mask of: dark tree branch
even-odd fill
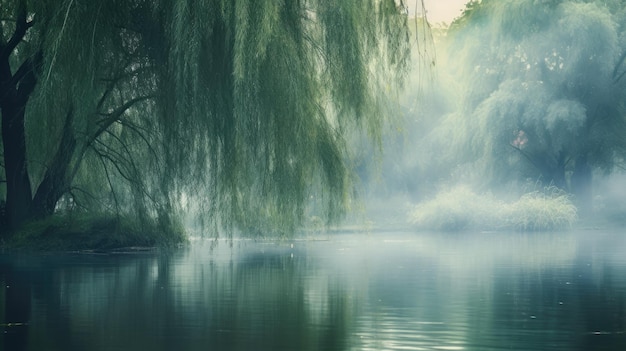
[[[11,83],[17,86],[20,81],[24,78],[30,73],[35,72],[40,66],[43,60],[43,55],[41,51],[38,51],[35,55],[29,58],[22,63],[18,69],[13,75],[12,80],[11,78]]]
[[[520,148],[512,144],[507,144],[511,147],[519,152],[525,158],[535,167],[539,170],[541,171],[542,169],[532,158],[529,154],[525,152]]]
[[[119,214],[121,210],[120,207],[116,192],[110,177],[108,169],[104,157],[96,150],[94,150],[98,156],[104,170],[107,181],[110,188],[111,189],[111,193],[113,197],[116,209],[116,213]],[[111,161],[114,165],[115,165],[115,163]]]
[[[40,49],[35,55],[27,59],[20,67],[14,76],[13,80],[17,86],[17,99],[21,104],[25,105],[27,101],[34,89],[37,83],[37,70],[39,70],[43,61],[43,53]]]
[[[71,127],[74,119],[74,111],[73,106],[68,109],[64,124],[62,136],[57,149],[52,159],[47,168],[43,178],[38,187],[33,199],[34,209],[37,214],[43,216],[54,212],[54,208],[63,195],[69,190],[72,179],[68,175],[68,170],[75,153],[76,145],[76,141]]]
[[[121,75],[119,76],[109,80],[106,88],[104,92],[100,98],[96,106],[97,110],[100,110],[109,96],[113,93],[115,85],[121,80],[123,76]]]
[[[70,194],[71,193],[75,190],[76,190],[84,194],[88,197],[94,200],[97,200],[97,197],[95,196],[90,192],[86,190],[81,187],[77,186],[72,186],[69,190]],[[72,196],[75,197],[75,195]]]
[[[28,29],[33,26],[33,21],[27,21],[27,15],[26,0],[20,1],[16,10],[16,23],[14,32],[8,42],[0,47],[0,60],[6,60],[24,37]]]
[[[93,147],[94,152],[101,158],[105,158],[110,161],[117,170],[120,175],[125,179],[130,182],[137,182],[129,175],[134,172],[131,170],[132,166],[131,162],[127,159],[119,152],[114,150],[109,146],[102,142],[95,141],[104,148],[103,150]],[[127,165],[131,163],[131,166]]]
[[[625,74],[626,76],[626,70],[620,74],[617,78],[614,78],[614,83],[618,83],[624,76]]]
[[[626,73],[626,71],[621,73],[618,77],[618,71],[626,59],[626,51],[624,51],[618,60],[616,64],[612,73],[612,75],[614,83],[617,83]]]
[[[104,116],[105,118],[97,122],[100,126],[91,136],[88,141],[88,144],[92,142],[111,126],[114,122],[118,121],[125,112],[134,105],[142,101],[148,100],[156,97],[156,95],[146,95],[137,97],[130,100],[125,103],[109,113],[101,113],[100,115]]]
[[[130,100],[115,110],[109,113],[100,113],[100,115],[107,117],[97,122],[100,126],[89,136],[85,145],[81,149],[78,154],[78,159],[82,159],[82,156],[89,147],[93,148],[93,144],[101,134],[105,132],[113,123],[118,122],[122,123],[121,116],[136,103],[156,97],[155,95],[148,95],[146,96],[141,96]],[[79,167],[79,162],[74,167],[70,174],[75,175]],[[99,105],[106,97],[102,96]],[[112,89],[108,93],[106,91],[104,95],[108,95]]]
[[[145,128],[142,128],[129,121],[125,120],[121,120],[119,123],[125,127],[129,128],[132,131],[139,136],[139,138],[143,141],[155,158],[156,159],[158,159],[158,155],[156,151],[152,146],[148,139],[144,134],[142,130],[142,129],[145,130]]]
[[[105,78],[101,80],[108,83],[106,88],[104,92],[98,101],[97,106],[97,110],[101,109],[104,104],[109,96],[115,91],[114,87],[124,79],[129,78],[137,78],[140,73],[151,70],[154,67],[148,66],[143,66],[133,70],[127,71],[123,71],[119,74],[111,78]],[[132,64],[132,60],[128,59],[125,63],[127,67]]]
[[[94,152],[101,158],[104,158],[110,161],[118,172],[119,175],[131,184],[135,184],[142,194],[155,203],[156,202],[146,189],[145,183],[143,182],[138,168],[127,145],[117,136],[109,131],[105,131],[119,143],[129,157],[124,156],[122,153],[115,150],[113,148],[106,144],[97,140],[95,141],[97,142],[106,149],[101,151],[94,148]]]
[[[100,203],[101,203],[100,199],[90,192],[80,187],[76,186],[72,186],[67,192],[72,198],[76,207],[77,208],[89,211],[89,207],[82,205],[80,201],[79,202],[79,198],[75,193],[75,191],[84,194],[84,196],[89,198],[93,201]]]
[[[141,180],[138,174],[135,164],[131,161],[125,160],[131,164],[124,168],[130,167],[133,170],[126,170],[126,172],[134,173],[137,176],[132,177],[124,172],[120,164],[120,160],[114,157],[115,154],[122,159],[125,159],[122,155],[116,152],[111,154],[106,152],[102,152],[94,148],[94,152],[98,155],[104,166],[104,160],[108,160],[113,166],[121,177],[130,183],[136,185],[143,195],[147,197],[152,202],[156,203],[156,202],[146,189],[145,184]],[[111,188],[113,189],[112,184],[110,180],[110,175],[107,171],[107,179],[109,182]],[[110,147],[108,151],[112,151]],[[105,146],[104,144],[101,145]]]

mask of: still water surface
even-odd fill
[[[189,247],[167,252],[98,255],[92,254],[0,255],[0,320],[3,330],[0,347],[9,350],[400,350],[626,350],[626,234],[619,231],[587,231],[570,233],[534,234],[506,233],[434,234],[380,233],[372,234],[335,234],[307,240],[273,242],[237,240],[211,248],[211,241],[197,240]]]

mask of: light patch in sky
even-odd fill
[[[461,15],[462,11],[465,7],[465,4],[470,0],[423,0],[426,9],[428,21],[433,24],[443,22],[450,24],[453,20]],[[415,14],[416,6],[416,0],[408,0],[407,3],[409,10],[409,15],[412,16]],[[418,14],[421,8],[417,8]]]

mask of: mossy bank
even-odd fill
[[[19,229],[10,234],[9,238],[1,244],[3,249],[21,251],[112,251],[117,249],[133,247],[170,247],[182,244],[188,241],[182,225],[145,220],[140,220],[124,217],[106,215],[94,216],[78,216],[60,215],[28,223]]]

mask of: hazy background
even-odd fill
[[[414,68],[399,99],[402,122],[387,131],[380,173],[360,172],[366,185],[368,214],[376,221],[402,221],[416,204],[449,198],[445,207],[431,206],[431,217],[446,211],[462,213],[485,204],[499,209],[501,202],[512,203],[531,193],[533,207],[524,209],[559,217],[554,211],[571,214],[571,206],[575,204],[578,219],[624,223],[626,218],[624,170],[626,165],[625,81],[626,11],[620,1],[559,1],[551,3],[530,1],[486,0],[476,4],[460,19],[465,1],[424,1],[432,37],[413,37],[422,50],[414,50]],[[416,12],[415,0],[407,3],[411,15]],[[412,30],[424,30],[418,21]]]
[[[431,23],[437,23],[444,22],[450,24],[452,20],[461,15],[461,12],[467,1],[463,0],[423,0],[426,8],[426,15]],[[407,2],[409,9],[409,13],[412,17],[415,13],[416,5],[416,0],[408,0]]]

